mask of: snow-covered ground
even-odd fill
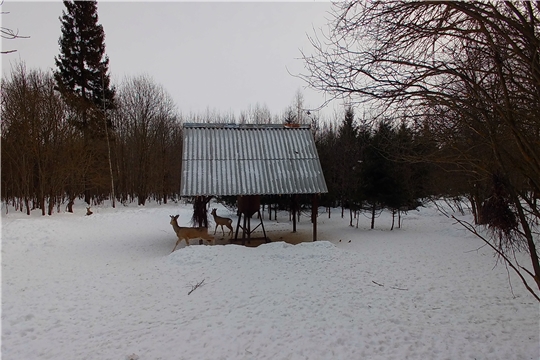
[[[2,209],[2,359],[140,359],[505,359],[539,359],[540,306],[512,275],[509,283],[507,270],[479,240],[429,206],[405,215],[403,228],[390,231],[391,215],[384,213],[377,221],[375,230],[369,230],[369,219],[361,215],[359,229],[349,227],[347,218],[341,219],[338,209],[319,217],[319,242],[290,245],[278,240],[311,235],[311,226],[303,216],[298,234],[293,236],[286,212],[278,215],[278,222],[264,220],[268,234],[275,242],[252,248],[235,245],[197,245],[185,247],[183,241],[175,253],[170,253],[176,241],[169,215],[180,214],[179,225],[187,225],[191,214],[190,206],[177,204],[151,205],[144,207],[93,207],[93,216],[84,216],[85,208],[79,204],[74,214],[65,213],[42,217],[37,213],[29,216]],[[233,216],[219,204],[217,214]]]

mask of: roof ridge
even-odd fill
[[[196,128],[219,129],[309,129],[312,127],[308,124],[246,124],[224,123],[184,123],[182,128]]]

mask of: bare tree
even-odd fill
[[[302,124],[310,124],[311,120],[309,117],[308,111],[305,107],[304,101],[304,97],[301,91],[297,90],[295,94],[294,98],[291,104],[285,109],[283,117],[285,122],[289,123]]]
[[[240,113],[239,119],[239,123],[244,124],[248,123],[251,124],[268,124],[272,123],[272,116],[270,111],[266,105],[261,105],[258,103],[254,106],[249,106],[247,110]]]
[[[540,212],[533,195],[540,193],[540,26],[540,8],[536,2],[417,2],[385,1],[367,2],[356,1],[336,4],[332,23],[322,39],[317,36],[310,38],[316,54],[303,56],[309,72],[300,76],[310,85],[329,94],[330,98],[345,97],[379,110],[374,116],[383,115],[417,124],[417,129],[429,129],[438,145],[431,158],[448,169],[463,174],[472,187],[483,184],[488,198],[499,191],[504,208],[515,215],[517,222],[501,222],[493,213],[488,224],[493,231],[491,239],[504,254],[524,247],[530,256],[532,272],[517,263],[513,268],[522,273],[540,289],[540,266],[536,245]],[[475,205],[491,207],[485,198]],[[515,261],[515,257],[505,255],[504,260]],[[503,223],[511,228],[501,229]]]
[[[19,64],[13,71],[10,78],[2,81],[2,106],[1,110],[2,120],[2,195],[5,200],[19,198],[24,205],[28,214],[35,208],[41,209],[42,214],[52,214],[55,205],[59,206],[71,183],[81,181],[76,176],[84,165],[85,159],[77,144],[79,140],[69,124],[65,105],[54,89],[54,81],[51,74],[38,71],[27,71],[24,64]],[[71,189],[80,195],[80,190],[75,190],[71,185]]]
[[[175,154],[172,152],[178,139],[171,136],[177,133],[173,130],[177,124],[176,108],[172,99],[162,86],[155,84],[150,77],[144,75],[138,77],[126,79],[121,86],[118,97],[118,110],[115,115],[120,150],[118,151],[121,161],[118,170],[120,181],[120,185],[130,197],[137,197],[139,205],[144,205],[149,196],[160,194],[159,198],[166,198],[164,184],[168,179],[173,171],[171,167],[179,167],[181,162],[180,153]]]

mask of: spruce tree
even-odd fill
[[[54,73],[59,91],[74,105],[82,106],[83,109],[94,106],[99,110],[113,108],[115,91],[110,86],[110,77],[108,73],[109,60],[105,53],[105,36],[102,25],[98,24],[97,1],[63,1],[66,9],[60,19],[62,26],[62,34],[59,40],[60,50],[60,55],[54,59],[58,70]]]
[[[61,23],[61,36],[59,40],[60,52],[59,56],[54,58],[57,68],[54,74],[57,88],[73,112],[72,121],[83,133],[85,145],[88,151],[88,172],[85,177],[84,191],[86,202],[90,204],[91,188],[94,194],[104,190],[107,185],[106,166],[107,151],[104,140],[107,136],[106,129],[112,127],[110,121],[104,122],[105,112],[114,108],[115,89],[110,86],[110,78],[108,72],[109,59],[105,54],[105,36],[102,25],[98,24],[97,3],[93,1],[63,1],[66,8],[60,19]]]
[[[386,207],[393,208],[399,208],[404,193],[403,184],[399,182],[396,176],[396,164],[392,159],[392,147],[395,137],[395,131],[388,122],[381,121],[370,140],[369,146],[366,147],[364,161],[362,165],[362,191],[366,201],[370,204],[372,214],[371,225],[371,229],[373,229],[377,209],[381,209]]]
[[[355,123],[355,116],[353,108],[349,105],[345,110],[345,116],[338,130],[338,140],[337,149],[340,156],[333,161],[337,161],[337,171],[340,177],[339,192],[342,208],[342,215],[344,208],[349,208],[351,213],[359,208],[361,202],[358,191],[359,187],[359,183],[360,148],[360,144],[358,140],[358,129]],[[350,225],[352,226],[352,215]]]

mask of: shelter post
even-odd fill
[[[296,231],[297,224],[296,220],[297,204],[297,198],[296,194],[293,194],[292,196],[291,207],[292,215],[293,227],[293,231],[291,232],[295,233]]]
[[[313,194],[312,197],[312,214],[313,234],[313,242],[317,241],[317,228],[318,208],[318,194]]]

